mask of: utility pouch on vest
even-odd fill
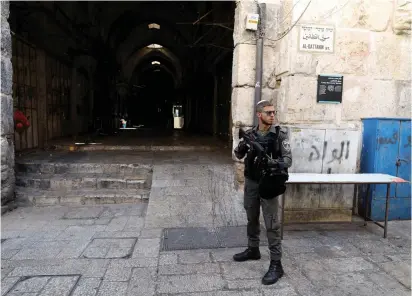
[[[271,199],[283,194],[286,190],[286,184],[285,184],[288,179],[288,175],[285,171],[280,171],[275,173],[267,173],[263,175],[260,179],[259,184],[259,194],[262,199]]]

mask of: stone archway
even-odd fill
[[[173,73],[175,80],[176,87],[182,82],[182,67],[180,61],[177,56],[172,53],[169,49],[164,47],[160,48],[150,48],[146,46],[142,48],[136,52],[130,55],[127,60],[123,63],[122,68],[122,72],[126,80],[130,81],[135,70],[138,66],[149,59],[154,59],[159,57],[167,61],[170,66],[167,67],[169,72]]]

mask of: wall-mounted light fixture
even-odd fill
[[[152,61],[151,65],[152,64],[153,65],[157,65],[155,64],[160,65],[160,62],[158,61]]]
[[[148,25],[148,28],[151,29],[160,29],[160,25],[155,23],[152,23]]]
[[[146,47],[150,48],[155,49],[163,48],[163,46],[158,44],[151,44]]]

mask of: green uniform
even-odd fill
[[[248,168],[248,171],[245,175],[244,198],[244,207],[246,211],[248,223],[247,224],[248,246],[251,247],[259,247],[260,223],[259,224],[260,210],[261,206],[266,228],[271,260],[280,260],[282,256],[282,252],[280,230],[280,225],[278,217],[278,197],[270,199],[263,199],[259,197],[258,185],[258,181],[250,176],[254,176],[250,171],[254,168]],[[280,153],[287,169],[292,165],[292,156],[288,136],[287,129],[281,128],[279,134],[278,144]],[[270,137],[273,137],[276,131],[273,125],[269,131],[262,133],[256,129],[250,131],[263,138],[263,142]],[[235,149],[236,156],[240,159],[246,155],[247,151],[240,149]],[[248,163],[247,159],[244,164]]]

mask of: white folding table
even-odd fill
[[[405,183],[409,182],[401,178],[385,174],[376,174],[372,173],[358,174],[327,174],[305,173],[290,173],[287,184],[352,184],[356,185],[365,184],[367,185],[366,196],[370,195],[369,194],[371,184],[387,184],[385,215],[385,221],[383,225],[382,224],[367,217],[369,210],[369,203],[366,202],[367,206],[364,217],[364,224],[366,227],[368,219],[370,220],[380,227],[384,229],[384,238],[387,238],[387,230],[390,195],[390,186],[394,183]],[[284,218],[285,204],[285,194],[282,195],[281,216],[281,239],[283,239]]]

